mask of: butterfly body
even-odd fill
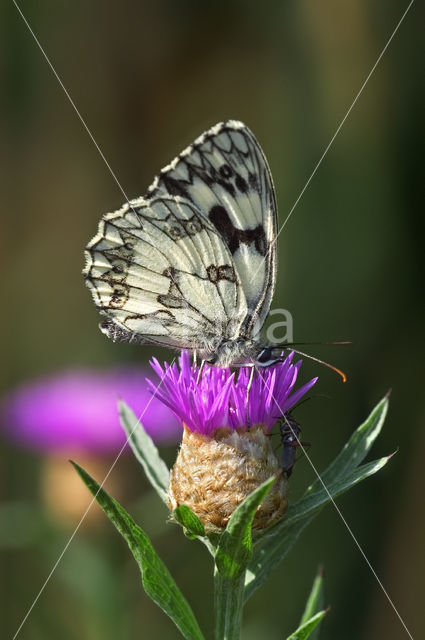
[[[281,354],[261,342],[260,331],[269,310],[274,290],[276,274],[276,237],[277,215],[273,184],[267,162],[253,134],[241,122],[229,121],[217,125],[206,132],[162,170],[144,197],[131,200],[120,209],[103,217],[96,235],[87,246],[84,274],[97,308],[107,317],[100,329],[113,340],[155,344],[194,351],[211,364],[222,367],[256,364],[263,366],[279,361]]]

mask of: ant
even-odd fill
[[[296,460],[296,448],[300,446],[305,447],[310,447],[310,442],[302,442],[298,439],[301,433],[301,426],[292,414],[292,410],[288,412],[284,413],[279,421],[279,429],[281,437],[282,448],[281,463],[281,467],[287,478],[291,476]],[[313,397],[309,396],[297,404],[296,408]]]
[[[301,431],[301,426],[293,416],[291,412],[287,412],[283,416],[280,422],[279,427],[282,445],[281,467],[287,478],[289,478],[292,473],[296,460],[296,448],[301,445],[304,446],[310,446],[310,443],[306,442],[300,442],[299,438]]]

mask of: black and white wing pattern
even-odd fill
[[[224,337],[236,338],[247,312],[246,300],[230,253],[213,224],[199,212],[193,204],[178,197],[164,196],[146,200],[142,198],[131,201],[116,212],[105,215],[99,225],[98,233],[87,246],[84,274],[97,307],[109,319],[101,325],[102,330],[114,340],[157,344],[179,348],[195,349],[212,353]]]
[[[206,132],[162,170],[144,197],[130,201],[119,210],[105,215],[99,224],[98,233],[87,245],[84,275],[97,307],[107,319],[101,325],[102,331],[115,340],[154,344],[195,350],[221,367],[245,362],[258,352],[256,337],[268,313],[275,285],[276,263],[276,208],[273,184],[267,162],[253,134],[241,122],[229,121],[217,125]]]
[[[170,195],[183,197],[190,202],[212,222],[232,255],[248,305],[248,313],[241,330],[247,336],[260,329],[269,311],[274,291],[276,275],[276,252],[277,212],[273,182],[266,158],[251,131],[241,122],[230,120],[218,124],[204,133],[162,170],[148,191],[148,196],[159,196]]]

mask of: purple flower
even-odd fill
[[[117,400],[121,398],[131,407],[153,439],[158,442],[176,442],[181,436],[180,426],[163,404],[153,397],[147,387],[144,369],[127,367],[101,371],[95,371],[86,369],[66,371],[53,376],[28,383],[11,392],[2,402],[1,415],[5,431],[9,437],[20,444],[39,450],[64,451],[118,452],[126,440],[118,419]]]
[[[242,368],[237,375],[229,370],[205,365],[199,385],[197,382],[199,367],[191,364],[188,352],[182,352],[178,363],[162,367],[156,359],[152,360],[151,365],[162,381],[159,385],[148,381],[155,396],[171,409],[174,413],[191,431],[209,435],[220,427],[228,426],[233,429],[247,425],[264,424],[269,431],[284,412],[288,412],[316,382],[316,377],[294,391],[296,381],[301,363],[292,364],[294,353],[290,353],[282,363],[255,372],[249,395],[248,412],[246,405],[247,387],[251,370],[246,367]]]

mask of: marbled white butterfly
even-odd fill
[[[144,196],[130,201],[116,212],[106,214],[100,222],[97,235],[87,245],[84,275],[97,307],[106,318],[100,329],[113,340],[155,344],[194,351],[210,364],[223,367],[247,365],[268,366],[280,360],[281,348],[262,344],[259,333],[269,311],[276,280],[276,245],[277,211],[272,177],[265,157],[252,132],[241,122],[230,120],[210,128],[162,170]]]

